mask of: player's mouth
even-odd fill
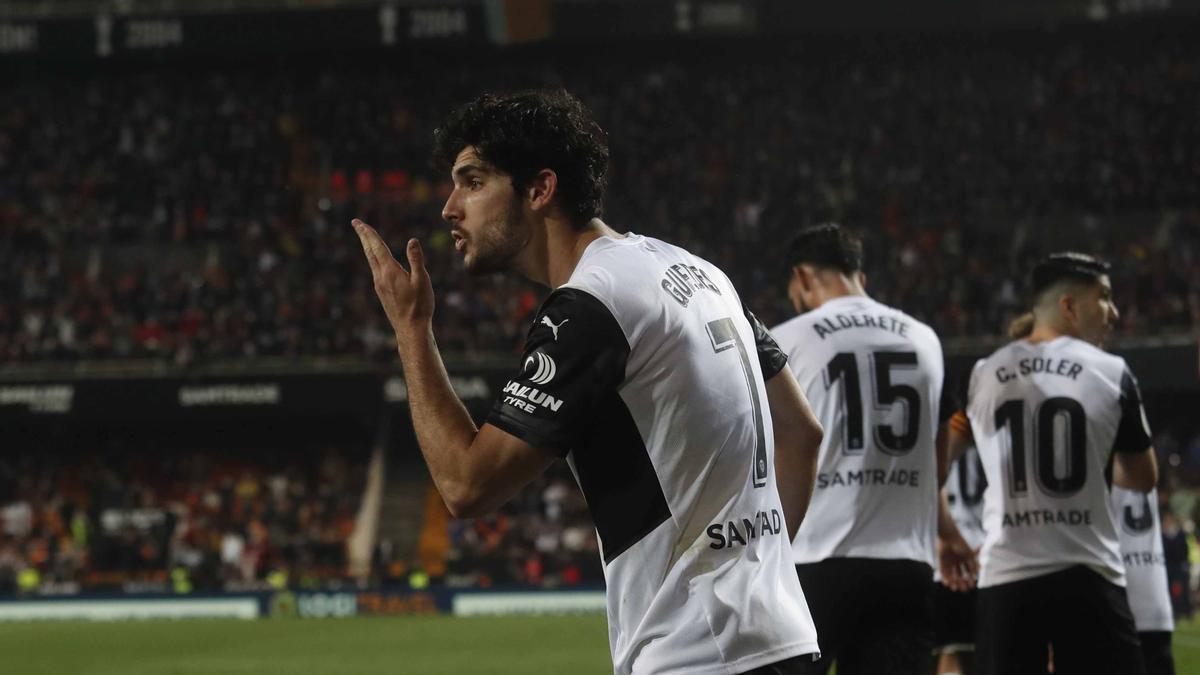
[[[460,252],[464,251],[466,244],[466,240],[465,235],[457,231],[452,231],[451,233],[456,251]]]

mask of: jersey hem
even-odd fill
[[[854,559],[862,559],[892,561],[909,561],[924,564],[935,570],[937,569],[936,561],[932,559],[923,559],[909,556],[883,555],[866,552],[860,552],[858,553],[835,554],[822,557],[806,558],[794,557],[793,561],[795,565],[803,565],[819,563],[829,560]]]
[[[671,671],[674,672],[685,672],[689,675],[739,675],[755,669],[798,656],[809,654],[814,655],[814,659],[819,657],[820,653],[817,641],[797,643],[739,659],[735,661],[716,665],[704,668],[695,668],[689,667],[684,671]]]
[[[1029,570],[1005,573],[992,578],[985,578],[985,574],[981,574],[978,583],[979,588],[989,588],[1036,578],[1056,573],[1077,566],[1086,568],[1098,574],[1106,581],[1122,588],[1126,588],[1127,583],[1125,574],[1114,574],[1114,570],[1092,564],[1079,562],[1067,562],[1059,565],[1040,567],[1035,570]]]

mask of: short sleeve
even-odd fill
[[[594,424],[595,403],[614,393],[623,381],[629,350],[625,335],[610,311],[594,296],[580,289],[562,288],[551,294],[537,314],[528,334],[520,365],[515,375],[508,381],[485,421],[533,445],[565,457],[583,433]]]
[[[745,317],[749,322],[753,332],[759,361],[764,382],[770,380],[786,366],[788,359],[763,323],[748,309],[743,306]]]
[[[1122,374],[1120,401],[1121,416],[1113,448],[1114,452],[1132,453],[1136,454],[1144,451],[1151,445],[1150,428],[1146,417],[1138,383],[1127,367]]]

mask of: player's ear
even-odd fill
[[[864,291],[867,289],[867,278],[865,274],[860,270],[855,273],[856,278],[858,283]]]
[[[800,290],[806,293],[812,291],[813,281],[813,272],[811,268],[805,265],[797,265],[792,267],[794,277],[800,288]]]
[[[557,175],[553,170],[543,169],[530,180],[526,190],[526,197],[532,210],[536,212],[549,208],[557,190]]]
[[[1064,320],[1071,326],[1077,325],[1078,319],[1077,306],[1075,297],[1070,293],[1064,293],[1059,297],[1058,302],[1059,311]]]

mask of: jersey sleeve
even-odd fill
[[[745,317],[749,322],[754,334],[756,349],[764,381],[770,380],[786,366],[788,361],[787,355],[783,352],[764,324],[747,308],[743,306]]]
[[[1126,368],[1122,375],[1120,399],[1121,416],[1113,448],[1115,452],[1136,453],[1144,452],[1151,445],[1150,428],[1146,417],[1138,384],[1132,373]]]
[[[583,432],[602,421],[592,417],[596,402],[614,393],[624,379],[629,350],[627,339],[612,313],[594,296],[584,290],[564,288],[555,291],[542,306],[528,335],[518,371],[507,383],[485,421],[519,438],[531,445],[565,457]]]

